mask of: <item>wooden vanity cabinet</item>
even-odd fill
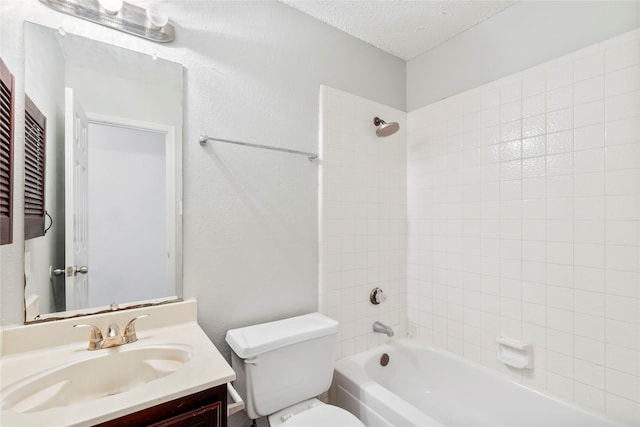
[[[227,427],[227,392],[226,383],[219,386],[171,401],[100,424],[97,426],[106,427],[140,426],[167,427]]]

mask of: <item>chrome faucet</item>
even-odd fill
[[[109,325],[107,333],[107,337],[103,341],[102,348],[108,348],[117,346],[121,345],[125,343],[124,337],[120,335],[120,331],[117,324],[114,322]]]
[[[389,337],[393,337],[394,335],[392,328],[378,321],[375,321],[373,325],[373,331],[376,332],[385,334]]]
[[[89,324],[77,324],[73,327],[87,327],[91,328],[90,337],[88,348],[89,351],[110,348],[137,341],[137,337],[135,327],[135,321],[138,319],[149,316],[149,314],[143,314],[133,318],[126,324],[123,335],[121,334],[117,324],[113,321],[109,326],[107,332],[107,337],[103,339],[103,335],[101,331],[97,326]]]

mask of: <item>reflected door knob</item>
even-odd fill
[[[88,267],[86,266],[76,267],[78,266],[70,266],[66,268],[66,276],[71,277],[71,276],[75,276],[80,273],[81,274],[87,274],[88,272]]]
[[[80,273],[81,274],[87,274],[89,270],[87,266],[83,266],[79,267],[75,266],[70,266],[65,269],[56,269],[50,270],[50,273],[54,275],[55,276],[60,276],[64,274],[69,277],[74,276],[75,276]]]
[[[87,266],[80,266],[82,267],[77,268],[74,274],[77,275],[79,273],[83,274],[87,274],[89,270]]]
[[[54,269],[49,272],[55,276],[60,276],[64,274],[65,273],[65,269]]]

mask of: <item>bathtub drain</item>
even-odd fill
[[[381,356],[380,361],[380,363],[383,367],[388,365],[389,361],[389,355],[386,353],[385,353]]]

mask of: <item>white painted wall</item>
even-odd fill
[[[407,62],[407,112],[544,62],[630,30],[640,26],[640,1],[520,1],[511,7],[414,59]]]
[[[62,54],[55,40],[46,40],[38,46],[33,40],[28,44],[37,46],[31,61],[25,62],[25,91],[47,119],[46,126],[46,156],[47,162],[45,190],[45,208],[53,220],[53,224],[45,236],[31,239],[25,242],[25,253],[29,254],[25,259],[26,296],[39,295],[40,314],[55,311],[52,288],[57,282],[63,286],[64,279],[57,279],[55,283],[51,283],[49,275],[49,266],[56,268],[64,268],[64,252],[56,249],[64,247],[64,188],[57,185],[56,175],[61,172],[63,165],[58,163],[61,143],[64,137],[64,116],[60,113],[64,103],[64,91],[65,69]],[[50,220],[46,219],[45,226],[50,225]],[[43,76],[42,69],[48,70]]]
[[[408,116],[408,317],[418,338],[500,371],[515,380],[608,415],[631,425],[640,425],[640,101],[640,29],[413,111]],[[496,360],[496,340],[499,335],[533,344],[535,368],[531,371],[510,370]]]
[[[200,147],[196,140],[200,133],[310,151],[318,151],[318,85],[325,84],[398,109],[412,109],[533,65],[520,59],[542,50],[534,65],[575,48],[571,46],[562,52],[555,51],[562,33],[548,30],[554,37],[546,39],[544,26],[527,27],[533,16],[551,21],[555,13],[524,14],[530,3],[510,7],[514,24],[501,28],[500,37],[482,38],[497,44],[481,51],[484,55],[470,66],[453,66],[475,57],[463,47],[444,71],[435,60],[423,68],[421,56],[408,64],[405,84],[405,63],[278,3],[208,2],[163,2],[178,30],[178,39],[170,45],[155,44],[50,11],[38,1],[1,0],[0,5],[0,54],[17,76],[18,95],[23,91],[23,58],[22,23],[26,19],[54,27],[62,25],[67,31],[183,63],[186,69],[184,118],[185,297],[198,297],[201,325],[219,348],[229,354],[223,339],[226,329],[318,309],[317,167],[300,157],[216,144]],[[14,244],[1,247],[1,324],[21,323],[24,243],[18,238]],[[590,22],[563,12],[561,22],[579,36],[581,47],[608,36],[601,33],[582,32],[575,22]],[[528,28],[527,49],[502,49],[507,39],[524,40],[519,28]],[[22,183],[17,179],[15,212],[23,212]],[[627,18],[638,20],[637,3],[627,3]],[[17,236],[22,235],[22,219],[18,213],[14,229]],[[16,156],[22,158],[22,135],[18,134]],[[479,64],[500,72],[484,74]],[[446,87],[444,94],[430,92],[433,87]],[[504,36],[509,27],[521,37]],[[15,175],[20,177],[24,170],[18,161]],[[480,81],[467,81],[477,73],[484,76]],[[18,96],[17,109],[23,109],[23,100]],[[456,69],[464,69],[464,76],[456,76]],[[422,153],[413,153],[414,160],[422,159]],[[22,127],[22,118],[17,116],[17,129]],[[442,45],[456,51],[455,44]]]
[[[201,133],[312,152],[318,152],[319,86],[324,83],[400,109],[405,105],[404,62],[277,2],[162,2],[177,28],[177,40],[169,45],[156,44],[51,11],[38,1],[1,0],[0,5],[0,54],[17,76],[18,100],[22,91],[23,59],[22,24],[25,19],[54,27],[63,26],[66,31],[183,63],[185,68],[184,135],[184,296],[199,298],[199,323],[222,352],[228,354],[223,334],[230,328],[316,310],[318,306],[318,222],[317,218],[318,166],[302,157],[267,151],[211,143],[204,147],[199,146],[198,137]],[[2,324],[20,323],[22,319],[23,242],[18,238],[14,244],[0,248],[2,259]],[[16,186],[16,212],[22,212],[22,185]],[[18,236],[23,232],[20,218],[15,229]],[[19,161],[16,173],[19,182],[23,172]],[[18,134],[16,141],[21,146],[22,135]],[[23,154],[20,148],[16,154],[21,159]]]
[[[142,76],[117,76],[94,69],[89,69],[76,66],[67,66],[66,77],[67,86],[73,87],[83,108],[89,113],[93,113],[163,124],[176,127],[176,134],[182,139],[183,100],[182,75],[170,76],[160,81],[150,79],[146,83]]]
[[[167,219],[167,171],[164,135],[160,133],[94,123],[89,123],[88,163],[89,215],[89,306],[93,307],[172,296],[174,291],[169,285]]]
[[[392,327],[397,336],[404,336],[406,330],[406,112],[329,87],[323,86],[320,93],[321,110],[320,223],[320,310],[340,322],[338,351],[336,356],[340,358],[373,347],[388,338],[371,330],[374,321],[380,321]],[[401,128],[396,134],[382,138],[376,136],[373,120],[376,115],[388,122],[398,122]],[[389,298],[380,305],[372,305],[368,296],[375,287],[381,288]]]

